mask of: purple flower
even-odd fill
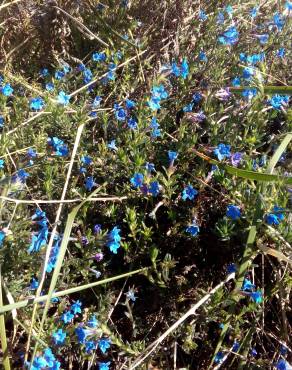
[[[100,252],[100,253],[95,254],[92,258],[96,260],[98,262],[102,261],[104,256],[103,253]]]
[[[229,88],[224,88],[220,89],[220,90],[216,92],[215,97],[222,101],[228,101],[231,96],[231,92],[230,92]]]
[[[100,233],[102,229],[100,224],[96,224],[95,226],[94,224],[94,232],[95,234],[99,234]]]

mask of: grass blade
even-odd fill
[[[9,370],[11,369],[8,354],[7,339],[6,335],[5,320],[4,314],[0,314],[0,332],[1,344],[1,348],[3,356],[3,364],[4,370]],[[1,266],[0,268],[0,309],[3,305],[2,286],[2,279]]]
[[[292,86],[263,86],[265,95],[266,94],[279,94],[292,95]],[[256,88],[256,86],[248,86],[246,87],[230,87],[230,91],[231,91],[234,93],[240,93],[248,88]]]

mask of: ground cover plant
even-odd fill
[[[180,1],[42,1],[14,0],[0,4],[1,73],[0,80],[0,356],[3,369],[281,369],[292,369],[291,331],[291,193],[292,189],[291,158],[291,29],[292,3],[288,1]]]

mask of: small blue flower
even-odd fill
[[[231,155],[231,151],[230,153],[231,146],[227,144],[221,143],[214,149],[213,153],[217,156],[217,157],[219,161],[221,161],[225,159],[225,158],[229,158]]]
[[[2,247],[4,240],[6,236],[6,233],[2,230],[0,230],[0,247]]]
[[[233,344],[232,349],[233,352],[237,352],[238,351],[240,347],[240,343],[235,340]]]
[[[129,289],[129,290],[126,294],[127,299],[131,300],[131,301],[135,302],[137,298],[135,295],[135,291],[133,289]]]
[[[241,290],[244,291],[252,291],[255,287],[255,285],[251,283],[251,281],[249,279],[245,278],[243,282],[243,284]]]
[[[278,226],[279,224],[279,219],[276,214],[272,213],[270,213],[265,216],[265,220],[268,225],[273,225]]]
[[[40,75],[43,77],[45,77],[49,76],[49,72],[47,68],[42,68],[40,71]]]
[[[96,345],[94,341],[85,341],[85,349],[86,353],[90,353],[94,350],[96,349]]]
[[[257,15],[258,11],[258,7],[254,7],[250,12],[250,14],[251,18],[255,18]]]
[[[193,103],[198,104],[202,99],[203,98],[200,92],[196,92],[192,97],[192,99]]]
[[[158,196],[158,195],[160,191],[160,187],[158,181],[155,181],[151,182],[149,187],[149,191],[154,197]]]
[[[174,151],[168,151],[168,157],[171,164],[173,164],[174,160],[177,159],[178,155],[178,153]]]
[[[74,317],[74,313],[73,315],[72,312],[68,311],[65,311],[61,316],[61,320],[66,324],[71,323]]]
[[[225,20],[224,14],[221,12],[219,12],[217,16],[217,23],[219,24],[223,24]]]
[[[250,352],[251,356],[256,357],[257,356],[257,352],[255,348],[252,348]]]
[[[2,159],[0,159],[0,169],[3,169],[4,167],[5,161]]]
[[[218,40],[221,44],[226,45],[232,45],[236,44],[239,38],[239,35],[237,30],[235,26],[230,26],[223,34],[223,35],[218,38]]]
[[[273,17],[274,24],[276,27],[278,31],[282,31],[283,28],[285,24],[285,19],[277,12],[276,12]]]
[[[284,359],[280,359],[275,365],[277,370],[288,370],[287,366],[285,365],[287,364],[285,360]]]
[[[283,108],[288,105],[289,100],[289,96],[287,95],[282,95],[274,94],[271,99],[268,100],[268,102],[273,108],[277,110],[281,110]]]
[[[240,77],[235,77],[232,81],[232,85],[235,87],[239,87],[241,85],[241,81]]]
[[[282,47],[283,48],[280,48],[278,49],[276,54],[279,58],[283,58],[285,57],[286,49]]]
[[[108,148],[112,150],[118,150],[118,148],[117,148],[115,140],[111,140],[113,141],[110,141],[107,145]]]
[[[186,58],[184,58],[181,64],[181,75],[183,79],[186,79],[189,74],[189,66]]]
[[[103,52],[99,53],[97,52],[92,55],[92,60],[98,62],[104,62],[106,59],[106,54]]]
[[[231,154],[231,162],[233,166],[237,167],[240,163],[242,161],[243,153],[239,152],[238,152]]]
[[[4,117],[2,116],[0,116],[0,128],[2,129],[4,126]]]
[[[208,60],[208,59],[205,52],[201,51],[199,54],[199,60],[203,62],[207,62]]]
[[[39,284],[38,280],[34,278],[32,278],[32,280],[29,288],[31,289],[29,290],[34,290],[38,288]]]
[[[65,74],[65,72],[60,70],[57,70],[54,75],[55,79],[60,80],[62,80],[64,78]]]
[[[182,193],[182,198],[184,201],[188,199],[191,200],[192,200],[197,196],[198,192],[196,189],[194,189],[192,185],[187,185],[184,189]]]
[[[214,360],[215,363],[221,363],[223,360],[224,356],[223,352],[219,351],[219,353],[218,351],[215,357]]]
[[[96,186],[96,184],[93,177],[91,176],[89,177],[87,177],[85,181],[85,186],[86,190],[91,191],[94,186]]]
[[[249,293],[250,296],[255,303],[258,304],[262,303],[263,299],[261,290],[257,290],[257,291]]]
[[[136,105],[136,104],[133,100],[127,99],[126,98],[125,105],[126,103],[126,108],[129,109],[133,109]]]
[[[133,130],[137,129],[138,125],[137,120],[134,118],[132,117],[128,119],[127,123],[129,128]]]
[[[75,329],[75,333],[78,339],[78,341],[80,344],[84,344],[87,337],[87,336],[91,334],[91,330],[87,329],[80,325]]]
[[[247,88],[242,92],[242,96],[248,100],[250,101],[251,100],[257,95],[257,89],[255,88]]]
[[[95,328],[97,327],[99,323],[98,320],[97,320],[95,315],[92,315],[88,322],[87,321],[87,325],[91,328]]]
[[[111,362],[105,362],[107,363],[103,362],[100,362],[99,365],[99,370],[109,370],[109,367]]]
[[[45,89],[50,92],[54,90],[54,84],[52,82],[48,82],[47,84],[46,82]]]
[[[247,80],[251,80],[250,79],[254,74],[254,68],[250,67],[245,67],[243,71],[243,73],[242,77]]]
[[[60,104],[65,106],[69,104],[70,98],[71,97],[64,92],[65,91],[60,91],[58,95],[58,101]]]
[[[269,36],[268,34],[263,34],[261,35],[257,35],[257,37],[260,43],[262,44],[266,44],[268,42]]]
[[[94,108],[98,108],[99,107],[102,100],[103,99],[99,96],[96,96],[93,101],[92,103],[92,107]]]
[[[37,111],[43,109],[44,105],[44,100],[40,97],[36,97],[38,98],[32,98],[30,101],[30,107],[32,110],[36,110]]]
[[[107,245],[112,253],[117,254],[117,251],[120,247],[121,238],[120,233],[121,230],[117,227],[115,226],[110,232],[108,235],[108,240]]]
[[[74,315],[78,313],[81,313],[82,312],[81,308],[82,304],[82,301],[81,303],[78,299],[74,304],[72,304],[71,308],[70,308],[72,312]]]
[[[2,88],[1,86],[1,91],[3,95],[7,97],[11,96],[14,90],[13,89],[9,83],[5,84]]]
[[[231,220],[236,220],[240,218],[241,216],[241,212],[239,207],[234,205],[228,205],[227,209],[226,214],[227,217],[233,219]]]
[[[85,166],[89,166],[93,161],[91,157],[89,156],[83,156],[81,157],[81,161]]]
[[[196,236],[199,232],[199,227],[194,220],[193,223],[186,228],[186,232],[190,234],[192,235],[190,236]]]
[[[200,10],[199,13],[199,18],[201,21],[205,21],[209,18],[208,17],[203,10]]]
[[[105,354],[107,350],[108,348],[109,350],[111,342],[109,338],[103,338],[98,341],[98,346],[102,353]]]
[[[123,121],[125,120],[127,115],[126,112],[119,104],[115,103],[114,106],[115,115],[118,121]]]
[[[62,332],[64,331],[61,329],[56,330],[58,331],[53,332],[52,337],[53,340],[55,345],[63,345],[66,337],[66,332]]]
[[[152,163],[147,162],[145,165],[145,167],[148,173],[150,173],[154,171],[155,171],[155,165]]]
[[[237,270],[237,268],[235,264],[233,263],[229,264],[227,266],[227,272],[228,274],[235,273]]]
[[[144,179],[144,178],[143,174],[139,173],[135,173],[133,177],[130,180],[131,184],[136,188],[138,188],[142,186]]]

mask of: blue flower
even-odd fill
[[[270,213],[265,216],[265,220],[268,225],[275,225],[275,226],[279,225],[279,219],[277,215],[273,213]]]
[[[192,200],[197,196],[198,192],[196,189],[194,189],[192,185],[187,185],[184,189],[182,193],[182,198],[184,201],[188,199],[191,200]]]
[[[242,92],[242,96],[248,100],[250,101],[251,100],[257,95],[257,89],[255,88],[247,88]]]
[[[115,140],[113,140],[107,144],[107,147],[110,149],[114,150],[118,150],[118,148],[117,148]]]
[[[44,212],[38,212],[38,210],[32,218],[33,219],[37,218],[41,218],[39,222],[38,220],[37,223],[40,227],[40,229],[37,233],[32,235],[31,243],[28,249],[28,253],[37,252],[41,249],[41,247],[47,244],[48,232],[48,221]]]
[[[108,240],[107,245],[112,253],[117,254],[117,250],[119,249],[120,245],[121,238],[120,233],[121,230],[117,227],[115,226],[110,232],[108,235]]]
[[[256,357],[257,353],[256,349],[254,348],[252,348],[250,352],[251,356]]]
[[[245,278],[243,282],[243,284],[241,290],[244,291],[252,291],[255,287],[255,285],[251,283],[251,281],[249,279]]]
[[[109,370],[109,367],[111,362],[106,362],[108,363],[102,362],[100,362],[99,365],[99,370]]]
[[[138,188],[142,186],[144,179],[144,178],[143,174],[139,173],[135,173],[133,177],[130,180],[131,184],[136,188]]]
[[[70,311],[65,311],[61,316],[61,320],[66,324],[70,323],[70,321],[71,323],[74,317],[73,313]]]
[[[87,329],[86,329],[80,325],[75,329],[75,333],[78,339],[78,341],[80,344],[84,344],[87,337],[87,336],[91,334],[91,330]]]
[[[47,68],[42,68],[40,71],[40,75],[43,77],[45,77],[49,76],[49,72]]]
[[[196,104],[198,104],[202,99],[203,98],[200,92],[196,92],[192,97],[192,101]]]
[[[225,158],[229,158],[231,155],[231,151],[230,153],[231,146],[227,144],[221,143],[214,149],[213,153],[217,156],[217,157],[219,161],[221,161],[225,159]]]
[[[153,86],[152,90],[151,91],[152,95],[150,100],[148,103],[149,107],[154,111],[160,109],[160,102],[162,99],[166,99],[168,96],[168,94],[165,89],[163,85],[162,84],[158,86]]]
[[[173,74],[177,77],[181,76],[180,75],[180,69],[176,62],[173,62],[171,68],[172,66],[172,74]]]
[[[233,352],[237,352],[238,351],[240,347],[240,343],[235,340],[233,344],[232,349]]]
[[[0,116],[0,128],[3,128],[4,126],[4,117],[2,116]]]
[[[283,28],[285,24],[285,19],[277,12],[276,12],[273,17],[274,25],[276,26],[277,30],[282,31]]]
[[[69,151],[67,145],[60,139],[56,137],[52,137],[54,138],[50,138],[47,140],[48,144],[48,145],[52,146],[54,150],[56,155],[59,156],[67,156]]]
[[[193,223],[186,228],[186,232],[190,234],[192,235],[190,236],[196,236],[199,232],[199,227],[194,220]]]
[[[32,278],[32,280],[29,288],[31,289],[29,290],[34,290],[38,288],[39,284],[38,280],[34,278]]]
[[[109,350],[111,342],[109,338],[103,338],[98,341],[98,346],[102,353],[105,354],[107,350],[108,348]]]
[[[37,153],[36,152],[33,148],[29,148],[26,153],[29,158],[33,158],[37,157]]]
[[[249,293],[249,294],[251,298],[256,304],[260,304],[263,300],[262,294],[261,290],[257,290],[257,291]]]
[[[114,106],[115,115],[117,119],[117,120],[121,121],[124,121],[125,120],[127,115],[126,112],[119,104],[115,103]]]
[[[188,63],[186,58],[184,58],[181,64],[181,75],[183,79],[186,79],[189,73],[189,68]]]
[[[189,104],[183,107],[183,111],[186,112],[192,112],[192,111],[194,104],[192,103]]]
[[[279,58],[283,58],[285,57],[286,49],[282,47],[277,50],[277,54],[276,54]]]
[[[232,16],[233,10],[233,9],[231,5],[227,5],[224,10],[225,10],[228,15],[231,16]]]
[[[271,99],[268,100],[268,102],[273,108],[277,110],[281,110],[283,108],[288,105],[289,100],[289,96],[287,95],[282,95],[274,94]]]
[[[81,157],[81,161],[85,166],[89,166],[93,161],[91,157],[89,156],[83,156]]]
[[[70,98],[71,97],[64,92],[65,91],[60,91],[58,95],[58,101],[60,104],[65,106],[69,104]]]
[[[203,10],[200,10],[199,13],[199,18],[201,21],[205,21],[209,18],[208,17]]]
[[[208,60],[208,59],[205,52],[201,51],[199,54],[199,60],[203,62],[207,62]]]
[[[44,357],[40,356],[36,356],[31,367],[32,370],[41,370],[45,368],[46,366],[47,368],[47,362]]]
[[[240,163],[242,161],[243,153],[239,152],[238,152],[231,154],[231,162],[233,166],[237,167]]]
[[[251,76],[255,75],[254,74],[254,68],[250,67],[245,67],[243,71],[243,73],[242,77],[246,79],[246,80],[250,80]]]
[[[137,121],[135,118],[132,117],[128,119],[127,123],[129,128],[135,130],[133,129],[137,129],[138,126]]]
[[[3,159],[0,159],[0,169],[3,169],[4,167],[4,165],[5,163]]]
[[[95,351],[96,345],[94,341],[86,341],[85,344],[85,349],[86,353],[91,353],[94,349]]]
[[[219,24],[223,24],[225,20],[224,14],[221,12],[219,12],[217,16],[217,23]]]
[[[52,82],[48,82],[47,84],[46,82],[45,89],[50,92],[54,90],[54,84]]]
[[[93,177],[91,176],[89,177],[87,177],[85,181],[85,186],[86,190],[91,191],[94,186],[96,186],[96,184]]]
[[[276,205],[275,205],[273,209],[273,210],[277,216],[279,220],[279,221],[283,221],[285,217],[284,213],[280,211],[284,211],[284,208],[280,207]]]
[[[178,155],[178,153],[174,151],[168,151],[168,157],[171,164],[173,164],[174,160],[177,159]]]
[[[280,359],[276,364],[276,369],[279,370],[288,370],[287,365],[286,367],[287,362],[283,359]]]
[[[231,220],[236,220],[240,218],[241,216],[241,212],[239,207],[234,205],[228,205],[227,209],[226,214],[227,217],[233,219]]]
[[[89,83],[92,79],[93,74],[92,73],[90,69],[86,68],[85,70],[84,68],[83,74],[84,78],[84,82],[85,84]]]
[[[92,107],[94,108],[98,108],[99,107],[102,100],[103,99],[99,96],[96,96],[93,101],[92,103]]]
[[[78,299],[73,305],[72,303],[70,310],[71,308],[71,310],[74,315],[78,313],[81,313],[82,312],[81,308],[82,302],[81,303]]]
[[[129,289],[129,290],[126,294],[127,299],[131,300],[131,301],[135,302],[137,298],[135,295],[135,291],[133,289]]]
[[[38,110],[36,111],[43,109],[44,105],[44,100],[40,97],[36,97],[38,98],[32,98],[30,102],[30,108],[34,110]]]
[[[235,264],[233,263],[229,264],[227,266],[227,272],[228,274],[235,273],[237,270],[237,268]]]
[[[285,3],[285,7],[286,7],[288,11],[292,11],[292,2],[288,1]]]
[[[232,81],[232,85],[235,87],[239,87],[241,85],[241,81],[240,77],[235,77]]]
[[[155,181],[151,182],[149,187],[149,191],[154,197],[158,196],[158,195],[160,191],[160,187],[158,181]]]
[[[268,42],[269,36],[268,34],[263,34],[261,35],[257,35],[257,37],[260,43],[262,44],[266,44]]]
[[[126,103],[126,108],[129,109],[133,109],[136,105],[136,104],[133,100],[127,99],[126,98],[125,105]]]
[[[61,329],[56,330],[58,331],[53,332],[52,337],[53,340],[55,345],[63,345],[66,337],[66,332],[62,332],[64,331]]]
[[[6,236],[6,233],[2,230],[0,230],[0,247],[2,247],[4,240]]]
[[[88,322],[87,321],[87,325],[91,328],[94,328],[98,326],[99,323],[98,320],[97,320],[95,315],[92,315]]]
[[[145,165],[145,167],[148,173],[150,173],[154,171],[155,171],[155,165],[152,163],[147,162]]]
[[[48,273],[52,272],[56,264],[60,248],[61,239],[59,236],[55,236],[54,239],[55,241],[52,247],[48,262],[46,270]]]
[[[106,60],[106,54],[103,52],[100,53],[96,52],[97,53],[93,53],[92,58],[92,60],[98,62],[102,62]]]
[[[239,37],[238,31],[237,30],[235,26],[230,26],[223,34],[223,35],[218,38],[218,40],[221,44],[226,45],[233,45],[238,41]]]
[[[65,77],[65,72],[60,70],[57,70],[54,75],[55,79],[59,80],[63,79],[64,75]]]
[[[258,11],[258,7],[254,7],[250,12],[250,16],[253,18],[255,18],[257,15]]]
[[[13,89],[9,83],[5,84],[2,88],[1,86],[1,91],[3,95],[8,97],[11,96],[14,90]]]
[[[224,356],[223,352],[219,351],[219,353],[218,351],[215,357],[214,360],[215,363],[221,363],[223,360]]]

